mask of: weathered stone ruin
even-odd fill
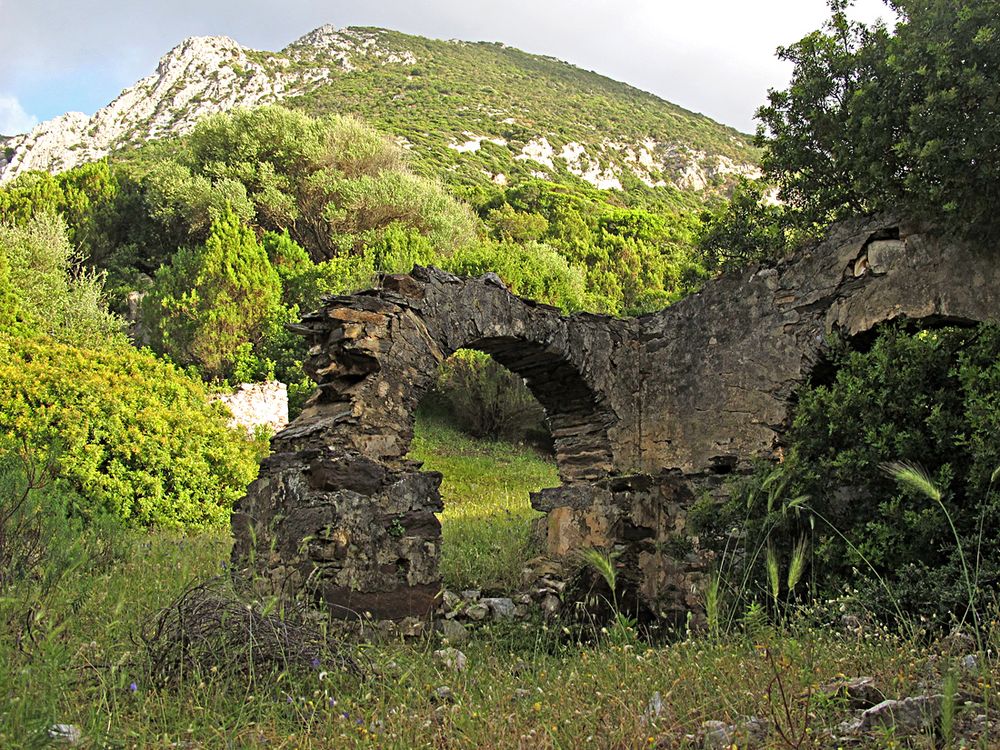
[[[703,492],[717,492],[726,474],[748,470],[755,458],[778,460],[792,396],[822,358],[830,334],[858,335],[894,318],[966,321],[996,320],[999,307],[1000,269],[993,254],[889,219],[840,225],[823,244],[776,265],[726,276],[661,312],[626,320],[588,314],[565,316],[553,308],[513,296],[494,275],[464,280],[434,269],[415,268],[411,275],[385,276],[377,289],[332,299],[294,328],[310,342],[307,371],[319,386],[302,415],[273,439],[273,452],[233,516],[236,563],[251,565],[269,590],[286,596],[313,595],[340,613],[368,611],[378,618],[422,615],[432,610],[440,590],[439,476],[406,459],[416,406],[435,378],[439,363],[461,347],[483,350],[523,377],[548,414],[562,485],[534,494],[531,505],[547,514],[547,553],[553,560],[567,559],[583,548],[618,549],[621,564],[643,606],[656,615],[680,616],[701,606],[701,585],[713,562],[687,528],[686,511]]]

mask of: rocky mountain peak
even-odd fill
[[[365,42],[376,40],[376,35],[373,31],[354,28],[339,28],[330,24],[326,24],[315,29],[288,45],[282,52],[287,53],[295,50],[310,49],[316,51],[353,50]]]
[[[327,63],[336,62],[346,71],[354,70],[362,59],[379,64],[414,64],[417,60],[414,54],[407,50],[393,50],[385,43],[383,30],[379,29],[351,27],[341,29],[327,23],[303,36],[282,50],[281,54],[298,61],[305,60],[323,60]]]
[[[278,54],[250,49],[225,36],[188,37],[161,58],[155,72],[123,91],[115,100],[90,117],[81,113],[69,113],[39,124],[32,131],[0,142],[0,182],[8,181],[26,170],[63,171],[104,156],[113,150],[155,139],[189,132],[200,118],[213,113],[277,102],[325,80],[336,73],[354,70],[356,59],[367,58],[379,64],[413,64],[417,59],[407,51],[390,51],[379,46],[379,36],[374,30],[350,29],[340,30],[328,25],[312,31]]]
[[[198,57],[208,59],[214,54],[236,53],[244,51],[244,47],[228,36],[217,35],[213,36],[194,36],[186,38],[161,57],[157,72],[161,72],[164,67],[169,67],[173,61]]]

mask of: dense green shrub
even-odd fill
[[[582,277],[583,295],[579,309],[618,315],[636,315],[659,309],[697,288],[707,274],[693,248],[699,222],[696,212],[623,206],[614,195],[588,187],[572,188],[545,180],[531,179],[512,186],[483,204],[481,211],[491,235],[499,243],[492,252],[498,255],[509,252],[512,246],[532,247],[541,244],[566,261],[571,270]],[[504,269],[499,266],[487,270],[494,270],[507,280]]]
[[[76,494],[69,512],[87,519],[109,514],[135,525],[205,527],[226,524],[231,506],[256,474],[260,448],[239,432],[227,428],[224,407],[209,404],[204,389],[170,365],[128,347],[96,348],[70,346],[43,336],[4,335],[0,340],[0,439],[41,455],[53,445],[59,445],[58,475]]]
[[[9,328],[16,325],[18,314],[17,299],[11,281],[11,273],[10,264],[5,253],[0,252],[0,329]]]
[[[39,213],[29,217],[20,225],[0,224],[0,304],[4,309],[0,317],[10,322],[16,320],[27,326],[44,332],[62,341],[98,345],[121,338],[122,320],[108,311],[104,299],[102,277],[99,273],[78,269],[79,258],[71,246],[62,219],[50,213]]]
[[[144,304],[144,315],[151,328],[155,347],[181,364],[196,364],[207,377],[218,378],[231,374],[234,364],[250,355],[252,348],[262,342],[271,322],[279,313],[281,290],[280,279],[252,231],[242,224],[234,213],[227,211],[213,225],[208,239],[202,247],[179,249],[170,265],[161,268]]]
[[[389,224],[365,249],[364,255],[376,273],[409,273],[415,265],[447,265],[448,257],[439,253],[429,238],[398,220]]]
[[[194,176],[205,179],[218,190],[223,180],[241,188],[254,214],[247,218],[263,230],[286,231],[318,261],[360,251],[377,241],[392,224],[402,224],[427,237],[444,256],[474,238],[474,226],[471,211],[447,195],[438,182],[409,173],[399,146],[354,118],[335,116],[318,120],[280,107],[267,107],[211,116],[198,123],[179,159]]]
[[[943,493],[943,502],[952,517],[967,559],[978,561],[980,585],[991,588],[1000,580],[1000,553],[991,542],[1000,532],[1000,490],[992,480],[1000,461],[1000,327],[985,324],[976,328],[944,328],[910,333],[895,327],[882,331],[868,351],[853,350],[843,342],[831,352],[835,374],[830,382],[807,387],[800,392],[783,465],[765,468],[743,483],[722,523],[746,522],[747,560],[756,561],[758,581],[766,580],[764,547],[769,547],[785,567],[799,541],[808,539],[811,594],[826,596],[857,587],[866,603],[892,615],[900,609],[942,619],[961,614],[967,603],[957,544],[942,507],[928,496],[896,482],[884,469],[887,462],[904,461],[922,465]]]
[[[586,299],[583,274],[579,268],[571,266],[565,258],[546,245],[535,242],[525,244],[505,243],[487,243],[463,248],[441,264],[448,270],[460,275],[477,276],[489,272],[498,274],[515,294],[559,307],[565,311],[572,312],[584,309]]]
[[[24,466],[58,448],[50,482],[31,491],[18,508],[44,508],[48,521],[26,518],[22,535],[40,537],[54,520],[67,514],[91,524],[107,516],[135,525],[204,526],[225,523],[229,507],[256,473],[257,447],[226,426],[225,410],[208,404],[205,391],[173,367],[130,348],[121,332],[121,320],[107,311],[100,274],[78,270],[62,219],[41,211],[26,217],[21,224],[0,226],[0,454],[22,457]],[[4,462],[4,477],[12,475]]]
[[[119,188],[117,175],[106,160],[100,160],[56,175],[36,171],[24,173],[0,189],[0,223],[24,225],[33,217],[45,214],[58,214],[67,224],[70,243],[85,257],[93,256],[102,248],[108,213],[118,196]]]

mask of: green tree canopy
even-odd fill
[[[354,118],[338,116],[316,119],[277,106],[217,115],[201,120],[191,135],[181,160],[191,174],[204,178],[217,187],[223,180],[242,186],[254,212],[254,222],[263,229],[288,232],[317,262],[346,253],[359,253],[391,225],[398,222],[425,235],[445,256],[474,237],[473,217],[468,208],[449,197],[439,183],[410,173],[398,145]]]
[[[740,179],[730,201],[715,209],[705,211],[702,215],[702,226],[698,239],[698,248],[706,266],[713,270],[726,270],[778,257],[786,250],[787,240],[784,225],[785,208],[769,199],[764,185],[745,179]]]
[[[1000,226],[995,207],[1000,199],[1000,132],[996,127],[1000,104],[1000,2],[991,0],[890,0],[900,19],[893,31],[879,25],[868,27],[848,19],[849,0],[830,0],[832,16],[824,27],[778,53],[795,66],[790,88],[769,93],[769,103],[758,110],[760,143],[765,147],[765,173],[780,186],[782,198],[798,211],[800,222],[824,224],[848,214],[899,209],[968,232],[995,232]]]
[[[744,480],[725,513],[709,519],[711,523],[741,524],[749,551],[771,543],[786,559],[801,538],[810,540],[812,596],[838,596],[845,588],[858,589],[865,604],[892,616],[915,611],[944,624],[968,605],[968,590],[963,587],[959,543],[978,568],[983,601],[1000,579],[1000,553],[988,541],[1000,533],[1000,494],[995,481],[1000,458],[1000,328],[986,324],[973,328],[947,328],[910,332],[898,325],[882,329],[868,351],[857,351],[845,340],[831,349],[832,378],[800,390],[791,427],[785,436],[786,460]],[[921,465],[944,495],[944,506],[888,476],[882,467],[898,460]],[[746,560],[764,578],[763,559],[749,553]]]
[[[0,224],[0,304],[6,309],[0,316],[10,323],[17,321],[30,328],[47,334],[61,341],[98,346],[114,341],[123,342],[122,329],[123,321],[108,311],[104,296],[102,274],[80,268],[80,258],[70,245],[65,224],[61,218],[50,213],[42,212],[30,216],[22,225]]]

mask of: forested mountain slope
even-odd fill
[[[598,188],[641,192],[650,188],[672,203],[682,199],[674,190],[713,193],[730,185],[738,174],[756,174],[757,154],[744,134],[629,86],[546,56],[532,55],[501,44],[433,40],[381,29],[323,26],[275,53],[249,49],[226,37],[192,37],[163,56],[156,70],[92,116],[70,112],[4,141],[0,162],[0,182],[29,170],[62,171],[146,141],[189,132],[199,118],[211,113],[277,102],[313,115],[355,114],[394,136],[413,154],[414,167],[464,190],[507,184],[519,176],[543,177],[559,182],[579,178]]]

